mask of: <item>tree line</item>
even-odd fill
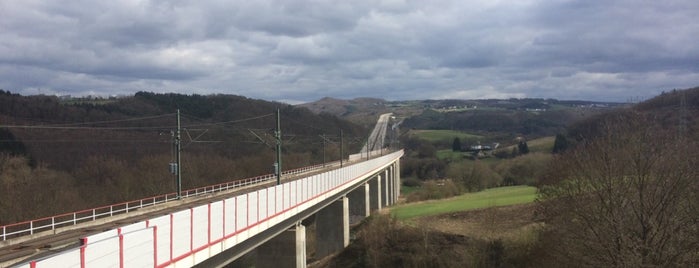
[[[176,124],[175,110],[181,109],[183,129],[183,149],[182,153],[183,189],[191,188],[272,173],[275,154],[271,145],[275,123],[274,112],[279,109],[282,117],[283,153],[284,170],[340,159],[340,131],[345,132],[344,153],[358,151],[361,145],[357,140],[368,132],[362,127],[327,114],[316,115],[306,109],[283,104],[230,95],[206,95],[158,94],[141,91],[133,96],[102,102],[66,102],[54,96],[22,96],[0,90],[0,225],[54,214],[141,198],[174,191],[174,176],[168,172],[168,163],[175,161],[172,132]],[[57,128],[8,128],[3,126],[57,126]],[[262,116],[269,115],[258,119],[245,120]]]

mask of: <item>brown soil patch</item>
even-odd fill
[[[523,204],[510,206],[490,208],[425,217],[420,218],[415,220],[415,226],[430,229],[447,233],[488,240],[497,239],[510,239],[514,238],[523,232],[540,225],[534,221],[535,204]]]
[[[358,227],[356,240],[352,241],[347,248],[335,256],[310,264],[309,267],[490,267],[527,266],[528,248],[536,234],[532,231],[541,225],[534,221],[535,204],[525,204],[512,206],[491,208],[418,218],[409,223],[397,222],[386,215],[368,221]]]

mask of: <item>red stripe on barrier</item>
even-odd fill
[[[124,268],[124,258],[123,239],[123,235],[119,235],[119,266],[120,268]]]
[[[153,226],[153,237],[154,261],[154,267],[157,267],[158,257],[157,252],[158,254],[157,237],[157,226]]]
[[[30,264],[30,268],[36,268],[36,261],[31,261]]]
[[[87,240],[85,237],[84,239],[85,242],[84,242],[83,246],[80,247],[80,264],[81,268],[85,268],[86,267],[85,260],[85,252],[87,244]]]

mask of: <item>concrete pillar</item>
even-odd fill
[[[305,227],[299,223],[297,226],[285,231],[266,242],[257,248],[257,259],[255,267],[290,268],[306,268],[306,236]]]
[[[395,176],[396,170],[394,165],[391,165],[391,169],[392,191],[392,204],[398,203],[397,202],[397,198],[396,189],[400,187],[400,185],[396,183]]]
[[[390,169],[390,165],[389,167],[387,167],[385,171],[386,177],[385,181],[386,189],[386,198],[385,202],[386,206],[388,206],[392,205],[392,188],[393,190],[392,183],[392,177]]]
[[[349,201],[350,219],[350,225],[360,221],[366,217],[370,216],[370,187],[368,183],[364,183],[366,184],[361,185],[354,190],[348,194]]]
[[[396,196],[396,197],[400,197],[400,189],[402,184],[400,176],[400,159],[398,159],[395,163],[395,170],[396,170],[395,174],[395,178],[398,186],[396,190],[397,195]]]
[[[381,175],[377,175],[375,179],[369,181],[370,187],[370,210],[372,211],[376,210],[380,211],[382,207],[381,194],[381,189],[382,185],[381,180]]]
[[[393,165],[390,165],[389,168],[389,174],[390,172],[389,178],[391,186],[389,191],[390,197],[390,203],[391,205],[395,204],[397,199],[395,193],[395,189],[397,186],[395,182],[395,170]]]
[[[388,185],[389,180],[388,173],[388,169],[386,169],[385,171],[384,169],[384,174],[383,178],[386,178],[381,182],[383,182],[381,194],[381,200],[383,201],[382,206],[383,208],[391,204],[388,203],[388,199],[389,183]]]
[[[348,198],[344,196],[319,211],[316,215],[316,258],[319,259],[340,251],[346,247],[349,243],[349,203]]]

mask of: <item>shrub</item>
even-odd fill
[[[431,180],[423,183],[420,189],[412,193],[407,196],[407,201],[411,202],[452,197],[461,194],[461,187],[457,184],[450,180]]]
[[[418,180],[420,179],[413,178],[403,179],[403,185],[409,187],[418,187],[422,185],[422,181]]]
[[[552,158],[551,154],[539,153],[531,153],[529,154],[520,156],[515,158],[500,162],[494,169],[503,177],[502,185],[529,185],[533,186],[537,184],[540,179],[546,171]]]

